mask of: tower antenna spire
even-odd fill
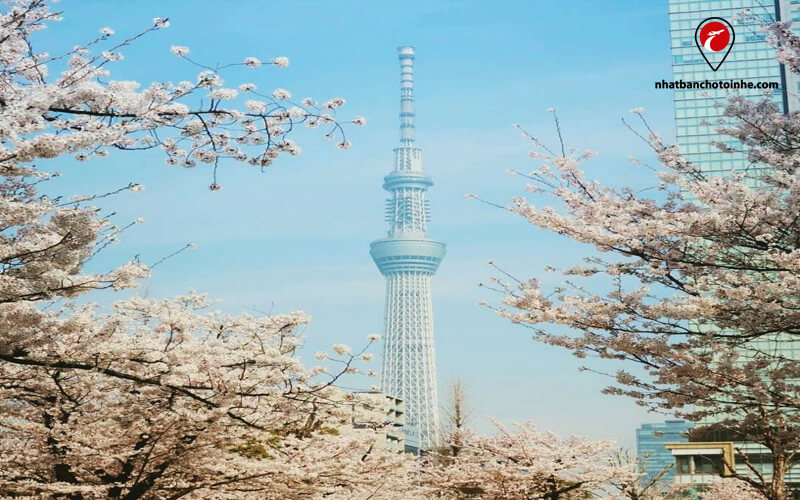
[[[415,140],[415,126],[414,122],[415,118],[414,99],[414,70],[415,48],[411,46],[402,46],[398,48],[401,68],[401,96],[400,119],[400,140],[402,146],[409,146],[413,144]]]

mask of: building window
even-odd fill
[[[715,455],[713,456],[695,456],[695,471],[699,474],[707,474],[722,475],[724,470],[722,456],[720,455]]]

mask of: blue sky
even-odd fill
[[[283,160],[265,173],[235,163],[220,169],[221,192],[209,192],[210,172],[206,169],[184,170],[167,166],[159,153],[113,154],[104,160],[58,163],[64,175],[51,188],[68,193],[101,193],[133,181],[146,185],[145,192],[121,195],[101,205],[117,212],[120,223],[141,216],[148,221],[131,231],[92,266],[108,267],[139,254],[149,263],[192,241],[199,247],[159,266],[142,290],[154,296],[167,296],[194,288],[217,297],[225,310],[306,311],[315,319],[305,331],[309,354],[338,342],[360,345],[367,334],[382,330],[384,282],[368,255],[369,242],[384,235],[382,177],[392,169],[392,149],[397,144],[399,71],[396,46],[416,45],[417,134],[427,172],[433,177],[431,236],[448,243],[448,254],[433,282],[440,399],[447,380],[459,376],[467,385],[477,428],[487,430],[486,415],[508,422],[530,420],[557,433],[616,439],[631,448],[635,429],[641,422],[662,420],[627,400],[599,394],[606,380],[576,370],[581,363],[566,352],[533,342],[527,329],[511,325],[475,302],[498,299],[476,285],[493,275],[488,259],[520,277],[546,276],[542,267],[574,264],[591,250],[541,231],[504,212],[464,197],[469,192],[504,205],[525,186],[505,169],[531,170],[538,165],[526,155],[531,147],[510,125],[517,122],[547,142],[555,139],[548,107],[558,108],[568,145],[596,150],[601,155],[589,165],[592,174],[607,184],[648,185],[649,177],[626,161],[629,154],[649,158],[646,147],[619,122],[632,107],[643,106],[651,124],[669,138],[673,136],[672,91],[653,90],[653,81],[671,78],[666,1],[605,1],[324,1],[186,0],[156,1],[66,0],[59,4],[66,18],[39,36],[40,48],[51,50],[85,41],[106,25],[123,37],[149,25],[153,16],[169,17],[172,25],[125,50],[126,59],[111,66],[112,78],[143,81],[192,80],[197,70],[170,54],[170,45],[188,45],[194,58],[211,64],[288,55],[291,67],[234,73],[229,83],[252,81],[267,91],[281,86],[300,96],[347,98],[342,116],[365,115],[368,126],[349,130],[354,148],[341,152],[315,132],[298,135],[304,154]]]

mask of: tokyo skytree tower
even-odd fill
[[[400,147],[394,149],[395,159],[394,170],[384,178],[383,188],[391,194],[386,203],[386,220],[389,224],[388,237],[371,242],[371,256],[386,280],[385,329],[382,377],[382,392],[405,400],[406,409],[406,424],[405,431],[407,444],[418,446],[420,450],[430,449],[438,444],[438,408],[436,380],[431,280],[445,254],[445,244],[428,238],[427,225],[430,219],[430,209],[426,194],[433,181],[422,170],[421,150],[415,144],[413,78],[414,48],[409,46],[398,48],[401,71]]]

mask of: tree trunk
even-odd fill
[[[771,489],[772,495],[770,500],[786,500],[786,490],[785,481],[787,470],[786,456],[782,453],[777,453],[773,452],[772,457],[773,457],[772,462],[773,470],[771,482]]]

